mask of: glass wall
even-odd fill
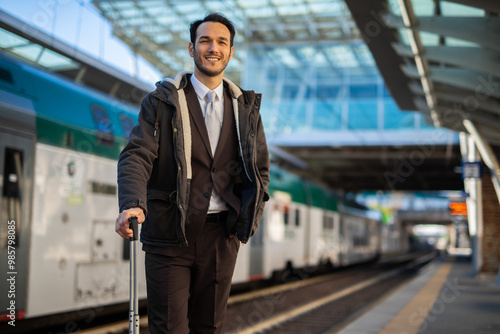
[[[419,113],[400,111],[383,82],[367,48],[361,44],[353,44],[336,48],[331,48],[324,52],[318,49],[316,53],[310,53],[301,59],[298,55],[305,55],[299,48],[286,53],[297,55],[289,61],[277,61],[273,55],[276,49],[256,50],[248,50],[246,69],[243,79],[243,87],[264,93],[261,113],[266,133],[289,133],[305,134],[313,132],[358,131],[377,131],[404,130],[431,128]],[[348,52],[353,61],[347,62],[335,52],[344,54]],[[338,58],[338,62],[333,61]]]

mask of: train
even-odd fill
[[[117,159],[137,118],[139,108],[116,99],[6,54],[0,54],[0,158],[2,198],[0,232],[0,261],[2,268],[0,318],[4,322],[91,310],[98,312],[108,306],[126,303],[129,297],[129,242],[115,234],[114,226],[118,211],[116,176]],[[381,256],[381,222],[379,214],[349,201],[321,185],[304,179],[274,165],[271,169],[270,195],[260,227],[250,241],[240,248],[233,280],[234,285],[269,278],[290,268],[308,268],[309,272],[326,263],[335,268],[373,260]],[[143,252],[138,262],[140,298],[146,299]]]

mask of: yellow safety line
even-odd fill
[[[438,296],[442,288],[444,283],[447,278],[452,267],[452,263],[446,262],[438,270],[434,275],[421,289],[409,303],[388,323],[386,325],[378,334],[392,334],[396,333],[413,334],[417,334],[424,323]]]
[[[316,308],[333,301],[341,298],[382,281],[399,273],[399,269],[396,269],[389,272],[384,273],[366,281],[356,284],[350,287],[334,293],[320,299],[316,300],[269,318],[252,326],[230,333],[234,334],[250,334],[263,331],[283,322],[306,313]]]

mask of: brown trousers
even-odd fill
[[[196,242],[187,247],[186,253],[173,257],[146,252],[145,260],[148,301],[148,321],[149,329],[152,334],[221,333],[226,311],[227,302],[231,286],[231,282],[240,242],[235,238],[228,238],[224,226],[226,222],[205,222],[202,230]]]

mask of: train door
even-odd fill
[[[250,240],[250,266],[249,273],[250,279],[258,279],[263,278],[264,270],[264,229],[265,229],[267,209],[265,209],[263,217],[259,224],[259,228],[255,232],[255,233]]]
[[[347,257],[346,250],[346,245],[345,227],[344,214],[340,214],[339,221],[339,248],[338,257],[340,265],[342,265],[346,264]]]
[[[0,132],[0,191],[1,195],[0,218],[0,257],[2,264],[7,263],[5,267],[2,265],[2,279],[0,279],[0,290],[5,298],[1,298],[0,307],[3,318],[7,315],[7,319],[3,319],[9,321],[22,318],[26,309],[29,246],[30,242],[30,215],[34,160],[34,137],[29,135],[10,133],[2,128]]]

